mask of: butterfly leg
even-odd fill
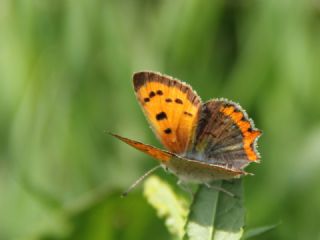
[[[220,191],[224,193],[233,198],[236,198],[236,195],[225,189],[221,187],[213,185],[211,185],[208,183],[204,183],[208,188],[218,190],[216,191]]]
[[[135,181],[127,190],[128,191],[123,192],[121,196],[122,197],[126,197],[130,191],[136,187],[136,186],[148,176],[156,170],[162,166],[160,165],[158,165],[154,167],[148,171]]]

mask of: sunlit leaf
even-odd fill
[[[181,238],[184,234],[184,227],[188,211],[186,202],[175,193],[170,186],[159,178],[160,177],[152,176],[145,181],[144,188],[144,194],[149,203],[157,210],[158,217],[165,218],[165,223],[168,229],[172,234]]]
[[[215,182],[214,184],[236,195],[236,197],[232,197],[222,192],[205,186],[201,186],[195,196],[194,202],[191,207],[190,213],[186,227],[186,234],[185,239],[194,240],[223,240],[221,239],[235,240],[240,239],[243,233],[244,217],[244,210],[242,198],[242,185],[241,180],[236,180],[231,182]]]

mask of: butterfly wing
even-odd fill
[[[242,169],[249,163],[253,161],[257,161],[260,157],[256,149],[256,142],[261,133],[261,131],[255,128],[252,120],[250,120],[245,112],[238,104],[224,100],[211,100],[202,105],[201,112],[195,133],[195,140],[192,146],[188,150],[186,156],[193,159],[198,159],[209,163],[213,163],[230,168]]]
[[[138,100],[143,110],[155,133],[162,143],[169,151],[165,151],[142,143],[113,134],[114,136],[137,149],[159,160],[181,179],[199,182],[209,182],[212,180],[233,178],[238,177],[247,173],[242,170],[248,163],[259,160],[259,155],[256,149],[256,142],[262,131],[255,128],[253,122],[248,117],[244,110],[238,105],[232,102],[224,100],[211,100],[203,105],[198,95],[194,92],[190,86],[177,80],[167,76],[152,72],[139,72],[133,75],[134,89]]]
[[[111,133],[111,135],[115,137],[133,147],[143,152],[156,159],[165,164],[174,156],[173,154],[168,152],[143,143],[133,140],[114,134]]]
[[[168,161],[166,165],[169,170],[179,177],[179,179],[185,182],[205,183],[209,183],[215,180],[230,179],[242,176],[248,174],[244,171],[240,169],[228,168],[219,164],[210,163],[202,161],[191,159],[186,158],[178,156],[174,156]]]
[[[110,134],[113,136],[133,147],[160,161],[164,165],[173,173],[177,175],[179,179],[188,182],[205,182],[209,183],[213,180],[225,179],[229,179],[243,175],[248,174],[240,169],[230,169],[223,166],[211,163],[206,163],[201,161],[184,158],[177,155],[154,147],[143,143],[120,136],[115,134]]]
[[[184,153],[191,141],[192,143],[193,136],[198,118],[198,114],[201,104],[201,100],[198,95],[194,92],[190,86],[176,79],[171,78],[171,77],[152,72],[139,72],[134,74],[133,79],[134,89],[138,100],[144,112],[156,135],[164,146],[170,151],[174,153]]]

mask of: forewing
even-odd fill
[[[133,147],[143,152],[156,159],[165,164],[167,162],[171,159],[174,155],[168,152],[154,147],[140,142],[123,137],[115,134],[110,134],[113,136],[124,142]]]
[[[152,72],[139,72],[134,74],[133,81],[135,92],[138,100],[144,112],[156,135],[164,146],[170,151],[174,153],[184,153],[188,145],[192,140],[198,118],[198,114],[201,104],[201,100],[198,95],[194,92],[190,86],[176,79],[171,78],[171,77]]]
[[[248,118],[246,112],[237,104],[223,99],[221,100],[211,100],[202,105],[201,112],[196,131],[194,144],[188,149],[187,156],[194,159],[200,159],[204,161],[226,166],[229,168],[243,169],[250,161],[257,161],[260,157],[258,152],[256,149],[256,142],[261,133],[261,131],[255,128],[252,120]]]

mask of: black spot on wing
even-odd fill
[[[144,98],[144,102],[149,102],[150,100],[150,98]]]
[[[167,119],[167,116],[165,112],[161,112],[156,115],[156,118],[158,121],[162,120]]]
[[[160,96],[164,94],[163,93],[161,90],[159,90],[156,92],[158,96],[159,94]]]
[[[181,99],[177,98],[176,97],[175,102],[178,104],[183,104],[183,101]]]
[[[156,95],[154,91],[151,91],[149,94],[150,99],[151,98],[155,96]]]
[[[193,114],[186,111],[184,111],[184,114],[191,117],[193,116]]]
[[[172,99],[170,98],[166,98],[165,100],[167,103],[172,102]]]
[[[171,128],[168,128],[163,131],[167,134],[170,134],[172,132]]]

